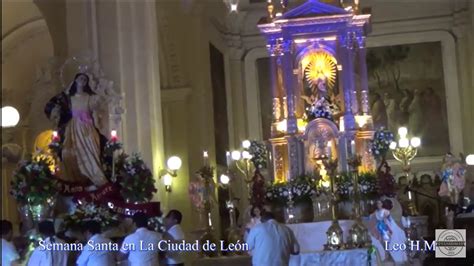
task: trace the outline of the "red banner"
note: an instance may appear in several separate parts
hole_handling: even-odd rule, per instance
[[[74,183],[65,181],[58,178],[57,180],[58,184],[59,193],[68,196],[73,195],[76,193],[78,193],[86,191],[86,190],[89,185],[85,185],[80,183]]]
[[[105,204],[116,213],[127,216],[132,216],[138,212],[142,212],[146,214],[150,217],[157,216],[161,216],[160,206],[160,202],[134,203],[125,203],[120,193],[119,187],[111,183],[106,184],[93,191],[88,191],[85,189],[89,186],[76,183],[69,182],[58,179],[59,189],[59,193],[68,196],[72,195],[75,200],[79,202],[93,202],[101,204]]]

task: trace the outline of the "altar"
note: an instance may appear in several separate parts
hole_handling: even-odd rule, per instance
[[[303,252],[295,256],[291,256],[289,266],[306,266],[319,265],[326,266],[341,265],[339,266],[348,265],[368,265],[369,260],[368,249],[354,249],[350,250],[330,251]],[[195,260],[191,265],[200,266],[224,266],[235,265],[241,266],[252,265],[251,258],[250,256],[233,256],[231,257],[203,258]],[[381,261],[373,254],[370,259],[370,265],[382,265]]]

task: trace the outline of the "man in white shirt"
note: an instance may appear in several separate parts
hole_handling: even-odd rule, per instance
[[[288,266],[289,264],[290,254],[295,255],[299,254],[299,246],[293,232],[286,226],[277,222],[269,211],[264,211],[261,218],[262,223],[257,225],[250,230],[247,241],[252,257],[252,266]]]
[[[148,217],[142,213],[137,213],[132,217],[136,228],[135,232],[126,237],[123,242],[121,247],[119,260],[128,256],[128,261],[130,266],[152,266],[159,265],[158,250],[158,242],[163,239],[161,234],[147,229],[148,223]]]
[[[14,265],[19,262],[17,261],[21,258],[20,257],[15,247],[11,242],[13,234],[13,229],[11,221],[3,220],[1,221],[2,237],[2,247],[1,245],[2,253],[2,264],[0,265],[9,266]]]
[[[49,265],[60,266],[68,266],[68,256],[69,252],[61,249],[63,248],[60,247],[64,246],[65,242],[55,236],[54,222],[48,221],[43,221],[38,224],[38,231],[42,236],[43,240],[41,240],[39,246],[35,248],[28,262],[28,266],[45,266]]]
[[[99,222],[95,221],[87,221],[84,225],[83,230],[85,235],[88,240],[76,262],[78,266],[85,266],[108,265],[115,265],[115,259],[111,250],[108,249],[108,244],[112,242],[110,239],[106,238],[101,235],[101,227]]]
[[[179,243],[186,239],[183,231],[180,225],[182,218],[182,214],[177,210],[170,210],[166,216],[164,220],[164,224],[167,230],[164,235],[164,239],[170,240],[170,242],[177,242]],[[167,251],[165,255],[165,261],[166,265],[172,266],[184,266],[184,260],[182,252],[176,251]]]

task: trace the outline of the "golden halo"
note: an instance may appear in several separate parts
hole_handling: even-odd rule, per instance
[[[316,87],[318,79],[325,79],[327,84],[330,88],[334,87],[335,83],[336,75],[337,64],[335,58],[329,54],[321,51],[322,52],[314,52],[305,57],[302,61],[305,77],[307,81],[311,87]]]

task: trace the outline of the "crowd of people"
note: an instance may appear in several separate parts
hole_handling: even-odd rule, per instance
[[[83,248],[76,254],[70,250],[53,248],[67,242],[56,233],[54,223],[48,220],[38,223],[38,232],[41,238],[41,242],[22,257],[13,243],[13,228],[12,223],[6,220],[2,220],[2,265],[24,265],[35,266],[52,265],[56,266],[77,265],[81,266],[118,265],[144,266],[165,265],[184,265],[184,253],[179,251],[160,251],[156,249],[146,249],[151,245],[156,246],[158,242],[164,240],[168,243],[178,243],[185,240],[185,235],[181,227],[182,215],[178,210],[170,210],[164,219],[165,232],[159,233],[148,229],[148,217],[142,213],[137,213],[132,217],[135,230],[116,245],[120,247],[116,252],[112,247],[114,241],[104,236],[99,222],[94,220],[84,221],[82,228],[83,240]],[[252,264],[258,266],[269,265],[282,266],[289,265],[290,255],[297,255],[299,251],[299,245],[291,229],[275,220],[272,213],[262,208],[252,207],[252,220],[245,227],[245,239],[249,248],[249,253],[252,257]],[[93,247],[98,245],[108,247],[99,249]],[[131,246],[140,247],[131,250]],[[87,245],[91,242],[95,245]]]
[[[44,266],[50,265],[59,266],[73,265],[84,266],[121,265],[140,266],[169,265],[179,266],[184,265],[184,258],[182,252],[169,250],[161,251],[156,248],[148,248],[150,244],[156,246],[162,239],[170,243],[183,241],[185,236],[181,227],[182,215],[178,210],[170,210],[163,220],[166,231],[159,233],[148,229],[148,217],[143,213],[136,213],[132,218],[135,230],[118,243],[114,243],[121,248],[116,252],[113,247],[114,241],[106,237],[102,234],[100,222],[93,220],[84,221],[82,225],[83,243],[78,255],[73,251],[58,247],[65,246],[66,242],[55,230],[53,221],[46,220],[38,223],[38,232],[41,239],[36,246],[21,257],[13,242],[13,227],[10,221],[2,220],[2,265],[8,266],[13,265]]]

